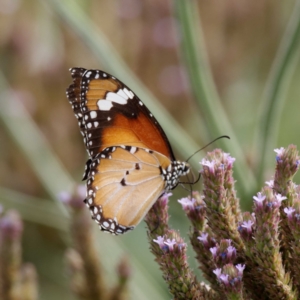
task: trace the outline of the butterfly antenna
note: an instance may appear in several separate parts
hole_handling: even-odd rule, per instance
[[[191,190],[193,189],[189,189],[183,185],[186,184],[191,184],[189,183],[182,183],[181,181],[180,185],[183,189],[189,192],[193,191]],[[189,186],[192,187],[192,185]]]
[[[204,149],[216,141],[222,138],[225,138],[230,139],[230,137],[226,135],[224,135],[215,139],[200,149],[198,150],[189,157],[186,161],[187,162],[197,153]],[[188,182],[181,182],[181,184],[188,184],[192,187],[192,185],[196,184],[200,179],[201,177],[201,173],[198,174],[198,178],[195,180],[194,172],[193,174],[192,172],[193,181],[189,181],[189,176],[187,175]],[[184,189],[186,189],[185,186]],[[192,188],[191,189],[192,192]]]
[[[221,136],[208,143],[208,144],[203,147],[195,152],[189,157],[188,158],[186,161],[187,162],[196,154],[204,149],[213,143],[220,139],[225,138],[230,139],[230,137],[226,135],[222,135],[224,136]],[[196,182],[201,178],[199,177]]]
[[[199,181],[201,177],[201,173],[199,173],[197,178],[195,181],[195,177],[193,172],[191,170],[191,172],[193,179],[191,182],[189,176],[190,173],[186,175],[186,176],[188,180],[187,182],[179,182],[182,184],[189,184],[191,186],[195,184]]]

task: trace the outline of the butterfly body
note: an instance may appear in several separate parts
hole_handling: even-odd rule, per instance
[[[179,182],[179,178],[189,172],[188,163],[176,161],[167,137],[155,118],[138,97],[124,84],[112,76],[99,70],[87,70],[80,68],[71,68],[73,82],[67,90],[67,96],[71,104],[78,122],[90,158],[87,163],[84,177],[87,181],[87,195],[85,202],[90,209],[92,217],[99,225],[100,229],[115,234],[121,234],[132,229],[138,224],[154,203],[163,193],[176,187]]]

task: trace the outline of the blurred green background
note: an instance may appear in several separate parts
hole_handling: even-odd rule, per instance
[[[164,128],[179,159],[184,159],[219,135],[228,134],[232,139],[219,141],[195,156],[192,162],[195,174],[200,168],[198,163],[206,152],[218,146],[237,158],[234,167],[239,195],[243,208],[250,209],[252,196],[259,191],[264,182],[271,179],[275,162],[274,148],[299,143],[300,77],[299,65],[300,17],[299,1],[247,0],[208,1],[106,0],[71,1],[47,0],[43,1],[1,0],[0,5],[0,146],[0,201],[5,209],[13,208],[19,211],[25,223],[23,242],[23,258],[35,265],[39,275],[40,299],[75,299],[68,287],[68,278],[64,268],[64,254],[70,243],[68,228],[69,213],[57,199],[57,193],[70,190],[80,182],[87,157],[75,117],[65,95],[65,90],[72,81],[68,69],[75,66],[105,70],[117,77],[134,90],[150,109]],[[124,252],[128,254],[133,270],[133,277],[130,284],[132,299],[170,299],[167,288],[148,248],[144,222],[132,232],[119,238],[100,233],[95,226],[95,237],[109,282],[114,280],[113,273],[118,260]],[[176,188],[170,204],[171,224],[187,239],[189,225],[176,199],[187,195],[183,189]],[[190,249],[190,263],[196,272],[197,267]]]

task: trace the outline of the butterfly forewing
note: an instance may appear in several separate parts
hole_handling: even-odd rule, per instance
[[[166,135],[154,117],[138,97],[124,84],[112,76],[99,70],[85,70],[81,68],[72,68],[71,72],[73,79],[73,85],[70,86],[67,93],[71,103],[79,104],[83,115],[82,120],[85,126],[85,143],[90,156],[94,156],[105,148],[114,145],[133,145],[140,147],[148,148],[163,154],[174,161],[174,156]],[[81,81],[77,80],[81,77]],[[76,96],[74,100],[74,93]]]

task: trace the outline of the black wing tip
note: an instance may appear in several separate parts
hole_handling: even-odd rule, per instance
[[[73,68],[69,68],[69,71],[71,74],[73,78],[74,76],[80,74],[78,75],[82,75],[86,70],[85,68],[79,67],[71,67]]]

